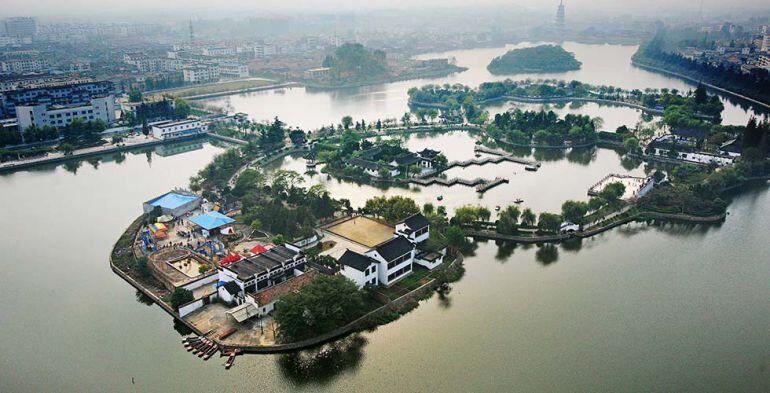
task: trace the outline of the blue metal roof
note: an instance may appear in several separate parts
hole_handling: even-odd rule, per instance
[[[209,230],[215,229],[231,223],[235,222],[235,220],[220,213],[215,211],[211,211],[191,218],[189,220],[204,229]]]
[[[186,204],[196,200],[199,198],[195,196],[185,195],[173,192],[169,192],[155,199],[150,201],[149,204],[153,206],[159,206],[166,209],[175,209]]]

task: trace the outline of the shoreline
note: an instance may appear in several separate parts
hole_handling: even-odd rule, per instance
[[[101,149],[89,148],[74,151],[71,155],[49,157],[45,156],[33,159],[22,161],[10,161],[0,164],[0,173],[9,173],[24,169],[53,164],[68,162],[95,156],[132,150],[141,148],[152,147],[172,143],[188,141],[210,136],[207,132],[195,135],[179,138],[163,140],[154,139],[150,139],[146,142],[137,143],[129,145],[122,145],[109,147]]]
[[[388,311],[395,311],[400,316],[404,315],[412,310],[409,305],[431,297],[435,288],[439,285],[435,277],[419,287],[374,309],[346,324],[323,334],[311,338],[290,343],[267,345],[237,345],[225,343],[217,337],[208,337],[207,332],[203,332],[178,314],[172,307],[161,299],[140,282],[132,277],[115,264],[113,257],[122,236],[114,244],[110,253],[109,260],[111,270],[134,288],[150,298],[157,305],[168,314],[187,327],[195,334],[201,337],[206,337],[214,342],[221,352],[225,352],[234,349],[238,349],[245,353],[260,354],[272,354],[293,352],[316,347],[349,335],[386,325],[398,319],[390,320],[384,323],[377,323],[376,317]],[[456,269],[461,266],[464,260],[462,254],[458,253],[452,261],[444,267],[444,270]],[[127,234],[138,220],[143,220],[141,215],[124,230],[123,235]],[[131,251],[131,259],[137,258],[132,244]],[[136,233],[131,234],[131,238],[135,240],[141,226],[139,226]],[[405,308],[406,312],[401,313]]]
[[[747,101],[752,104],[762,107],[766,110],[770,110],[770,104],[769,104],[727,89],[708,83],[698,80],[697,78],[691,77],[681,73],[656,66],[645,64],[632,58],[631,62],[633,66],[647,70],[652,72],[656,72],[668,75],[669,76],[680,78],[693,83],[700,83],[706,87],[737,98]]]

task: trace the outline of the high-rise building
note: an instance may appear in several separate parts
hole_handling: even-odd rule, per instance
[[[5,20],[5,34],[8,36],[22,38],[33,38],[37,31],[36,19],[32,17],[12,17]]]
[[[565,7],[562,0],[559,5],[557,9],[556,18],[556,29],[561,33],[563,33],[565,26]]]

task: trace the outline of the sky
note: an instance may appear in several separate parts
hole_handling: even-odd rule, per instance
[[[558,4],[558,0],[477,0],[470,2],[466,0],[276,0],[126,0],[0,0],[0,17],[22,15],[45,16],[85,16],[103,14],[135,14],[145,12],[154,14],[172,12],[183,15],[208,10],[221,14],[231,11],[235,14],[242,12],[251,12],[255,14],[267,12],[284,14],[296,12],[309,12],[318,13],[390,8],[442,7],[495,6],[519,6],[535,9],[552,9]],[[658,12],[662,9],[699,9],[701,0],[566,0],[565,5],[572,11],[580,10],[584,11],[603,9],[610,12]],[[770,3],[766,0],[732,0],[727,3],[721,0],[703,0],[705,12],[727,11],[739,8],[761,8],[770,9]]]

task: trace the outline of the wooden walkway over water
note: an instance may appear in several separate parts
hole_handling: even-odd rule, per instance
[[[470,187],[476,187],[476,191],[479,193],[483,193],[501,184],[508,183],[508,179],[499,177],[492,180],[482,178],[466,179],[454,177],[456,178],[447,179],[436,177],[431,177],[429,178],[413,178],[409,179],[410,182],[418,185],[427,186],[435,184],[450,187],[458,184]]]

